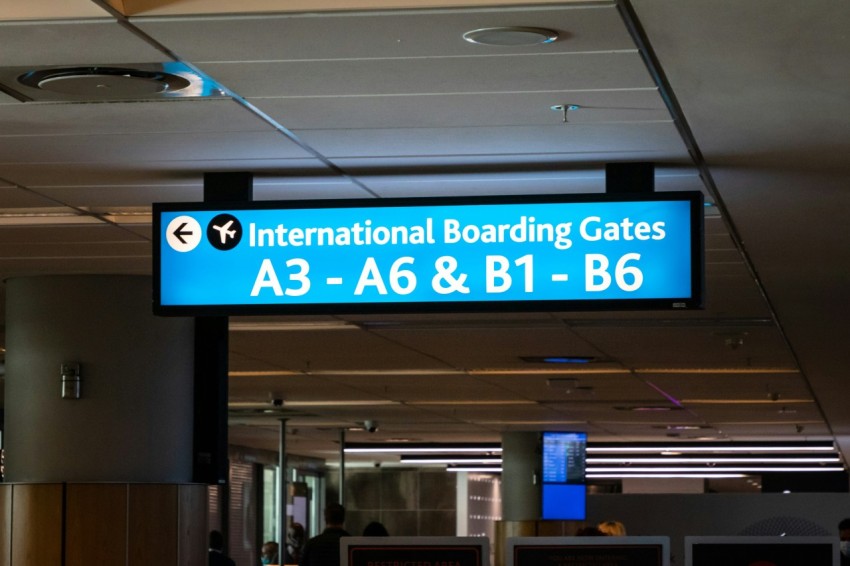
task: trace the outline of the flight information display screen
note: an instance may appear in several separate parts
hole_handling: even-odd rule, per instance
[[[543,432],[542,437],[541,462],[542,487],[542,519],[577,520],[584,520],[586,511],[585,462],[586,452],[586,432]]]
[[[543,436],[542,447],[543,460],[542,471],[544,483],[585,483],[585,475],[586,434],[578,432],[544,432]]]

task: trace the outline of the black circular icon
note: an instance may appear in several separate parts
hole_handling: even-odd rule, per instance
[[[241,224],[235,216],[228,214],[219,214],[212,219],[208,225],[207,230],[207,238],[212,246],[220,250],[225,251],[230,250],[237,246],[241,240],[243,232]]]

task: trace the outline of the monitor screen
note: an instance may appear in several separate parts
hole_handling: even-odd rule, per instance
[[[804,564],[808,566],[838,566],[839,562],[838,539],[831,537],[789,537],[774,536],[770,537],[685,537],[686,566],[714,566],[720,564],[732,566],[740,565],[745,566],[755,565],[762,566],[796,566]]]
[[[542,437],[541,464],[542,489],[542,511],[541,515],[543,519],[571,520],[584,520],[586,510],[585,464],[586,442],[586,432],[543,432]]]
[[[670,566],[669,537],[598,537],[571,536],[567,537],[511,537],[507,539],[505,558],[505,566]]]
[[[489,548],[489,540],[485,537],[418,536],[414,537],[397,536],[379,537],[343,537],[340,541],[340,566],[417,565],[489,566],[491,562]]]

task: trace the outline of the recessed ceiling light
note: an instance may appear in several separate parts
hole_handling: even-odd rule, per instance
[[[228,96],[226,90],[214,81],[180,62],[166,62],[113,65],[28,68],[24,67],[10,67],[0,68],[0,82],[7,86],[16,98],[23,100],[63,102],[111,102],[137,100]]]
[[[108,92],[110,96],[119,98],[128,97],[143,97],[170,91],[179,91],[192,84],[184,78],[173,74],[128,68],[110,67],[71,67],[33,71],[18,78],[21,83],[34,88],[65,94],[85,96],[95,94],[100,90],[104,93]]]
[[[504,27],[481,28],[464,33],[463,38],[471,43],[494,46],[524,46],[551,43],[558,39],[559,35],[556,31],[548,29],[532,27],[506,26]]]
[[[669,406],[615,406],[614,409],[620,411],[647,412],[665,412],[670,411],[681,410],[681,407]]]
[[[520,359],[525,362],[530,363],[564,364],[585,364],[595,361],[595,357],[591,356],[559,355],[552,355],[550,356],[521,356]]]

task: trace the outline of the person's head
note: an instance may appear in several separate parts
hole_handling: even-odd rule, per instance
[[[262,564],[273,564],[278,562],[278,543],[274,541],[267,541],[262,545],[261,552],[261,560]]]
[[[303,544],[305,533],[304,526],[297,522],[293,522],[290,526],[287,532],[287,543],[292,546],[299,547]]]
[[[605,534],[609,536],[626,536],[626,531],[625,527],[622,522],[616,521],[603,521],[597,525],[597,528]]]
[[[842,555],[850,557],[850,518],[846,518],[841,520],[838,526],[840,542],[840,547]]]
[[[219,551],[223,551],[224,545],[224,538],[221,532],[216,530],[214,530],[209,533],[209,548],[213,550]]]
[[[345,518],[345,509],[340,503],[331,503],[325,508],[324,515],[325,521],[328,526],[340,527],[344,524]]]
[[[602,531],[595,527],[591,526],[587,526],[585,527],[579,528],[576,532],[575,536],[607,536]]]
[[[368,524],[364,529],[363,536],[390,536],[387,530],[381,522],[373,521]]]

